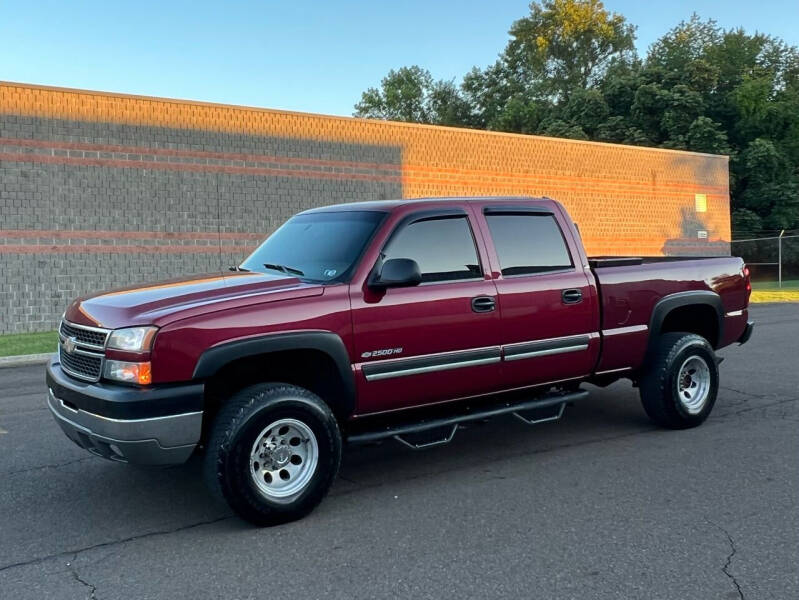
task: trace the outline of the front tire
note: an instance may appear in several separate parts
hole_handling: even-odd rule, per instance
[[[335,418],[328,406],[317,395],[297,386],[273,383],[250,386],[235,394],[221,409],[214,421],[207,446],[204,468],[206,482],[213,492],[222,497],[239,516],[261,527],[278,524],[304,517],[319,504],[331,487],[340,465],[342,446],[341,435]]]
[[[661,336],[640,381],[640,394],[643,406],[648,416],[659,425],[672,429],[684,429],[698,426],[706,420],[713,408],[717,397],[719,378],[717,363],[713,348],[705,338],[691,333],[666,333]]]

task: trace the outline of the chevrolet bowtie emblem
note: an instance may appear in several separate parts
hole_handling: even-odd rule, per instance
[[[77,341],[75,337],[69,337],[65,338],[62,344],[63,348],[66,353],[71,354],[75,351],[76,343]]]

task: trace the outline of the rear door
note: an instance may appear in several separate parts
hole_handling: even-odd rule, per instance
[[[522,205],[483,205],[477,215],[484,235],[497,289],[501,316],[502,380],[505,388],[514,388],[578,378],[590,374],[598,356],[600,341],[598,330],[598,301],[592,276],[583,268],[581,252],[555,203],[543,203],[539,206],[527,202]]]
[[[382,259],[409,258],[418,262],[422,275],[422,283],[414,287],[401,287],[378,291],[368,288],[365,278],[351,286],[355,365],[359,396],[358,413],[372,413],[432,403],[495,390],[500,384],[500,320],[496,305],[496,291],[488,267],[484,247],[478,244],[473,223],[465,209],[423,210],[407,215],[391,226],[390,235],[380,244]]]

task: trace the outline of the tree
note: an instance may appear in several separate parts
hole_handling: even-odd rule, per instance
[[[600,91],[595,89],[578,90],[573,93],[563,108],[563,113],[566,119],[577,125],[590,136],[593,136],[601,124],[609,117],[610,111],[608,104]]]
[[[722,128],[720,124],[705,116],[699,116],[689,126],[686,138],[686,146],[688,150],[713,154],[730,154],[730,149],[726,133]]]
[[[471,106],[462,94],[453,81],[443,81],[434,82],[427,95],[427,100],[431,122],[442,125],[471,125],[474,120]]]
[[[575,91],[586,90],[600,81],[611,59],[634,53],[634,29],[620,14],[607,12],[600,0],[543,0],[540,4],[534,1],[530,6],[530,15],[516,21],[509,31],[511,38],[503,57],[509,71],[522,82],[534,88],[538,95],[558,100],[567,100]]]
[[[654,43],[649,50],[646,63],[652,67],[659,67],[667,73],[675,74],[681,77],[690,71],[692,63],[703,59],[708,49],[719,44],[723,34],[714,20],[701,21],[695,12],[688,21],[683,21]]]
[[[799,227],[799,50],[772,36],[736,29],[724,30],[713,21],[693,16],[677,25],[652,44],[644,60],[634,55],[634,28],[620,15],[608,12],[599,0],[543,0],[530,4],[530,13],[512,24],[509,43],[496,61],[484,69],[474,67],[457,87],[453,81],[434,81],[429,72],[414,66],[389,72],[379,89],[369,88],[356,107],[357,115],[648,146],[655,146],[729,155],[733,231],[755,237],[759,231]]]
[[[743,151],[736,167],[739,176],[736,207],[746,209],[759,216],[767,228],[772,229],[792,228],[799,225],[799,183],[796,172],[797,168],[772,140],[757,138]]]
[[[429,96],[434,83],[430,72],[417,66],[412,66],[389,71],[388,75],[381,80],[381,89],[371,88],[367,89],[362,95],[361,100],[356,106],[355,115],[363,117],[424,123],[431,122],[431,112],[429,104]]]
[[[381,81],[380,89],[370,88],[363,92],[361,99],[355,106],[355,116],[389,120],[448,125],[469,125],[472,119],[471,107],[452,81],[434,80],[430,72],[417,66],[411,66],[389,71],[388,75]]]
[[[503,130],[503,124],[514,123],[515,119],[501,116],[511,98],[515,99],[514,111],[518,109],[519,103],[528,103],[530,99],[525,91],[525,86],[510,73],[506,64],[500,59],[484,70],[475,67],[465,75],[461,86],[465,95],[478,117],[479,127],[495,130]],[[509,131],[517,131],[515,128]]]

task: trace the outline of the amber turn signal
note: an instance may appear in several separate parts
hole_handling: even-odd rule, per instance
[[[113,360],[106,360],[104,374],[107,379],[128,383],[133,383],[141,385],[149,385],[152,381],[151,362],[133,362]]]

